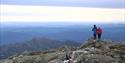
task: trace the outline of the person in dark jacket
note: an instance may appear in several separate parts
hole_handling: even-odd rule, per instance
[[[101,38],[102,33],[102,29],[99,27],[97,30],[98,40],[102,39]]]
[[[96,40],[97,36],[96,37],[97,33],[97,28],[95,24],[93,28],[92,28],[94,40]]]

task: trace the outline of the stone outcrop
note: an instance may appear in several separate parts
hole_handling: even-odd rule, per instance
[[[0,63],[70,63],[68,62],[73,63],[124,63],[125,61],[125,44],[123,43],[117,43],[109,41],[94,41],[91,39],[89,39],[89,40],[79,47],[78,48],[64,47],[51,50],[45,51],[37,52],[27,53],[26,51],[24,55],[24,53],[19,55],[11,56],[13,57],[3,60],[1,60]],[[67,55],[71,58],[68,60],[66,60],[66,55]]]

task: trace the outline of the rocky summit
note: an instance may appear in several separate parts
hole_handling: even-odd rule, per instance
[[[108,40],[106,41],[94,41],[93,39],[89,39],[85,42],[79,47],[72,47],[66,46],[54,49],[43,51],[39,51],[28,53],[30,52],[25,51],[21,54],[12,56],[6,59],[0,60],[0,63],[125,63],[125,43],[109,41]]]

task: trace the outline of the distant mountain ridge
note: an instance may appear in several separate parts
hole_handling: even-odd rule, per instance
[[[76,47],[80,45],[80,43],[72,41],[66,40],[68,41],[51,40],[53,39],[43,38],[31,38],[33,39],[24,42],[13,44],[6,45],[0,46],[0,59],[9,57],[10,56],[15,54],[19,54],[25,51],[31,52],[36,51],[42,51],[50,49],[52,49],[60,47],[67,46]]]

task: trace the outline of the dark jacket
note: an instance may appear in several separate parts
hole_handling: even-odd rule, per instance
[[[94,27],[92,30],[95,35],[97,32],[97,27]]]

